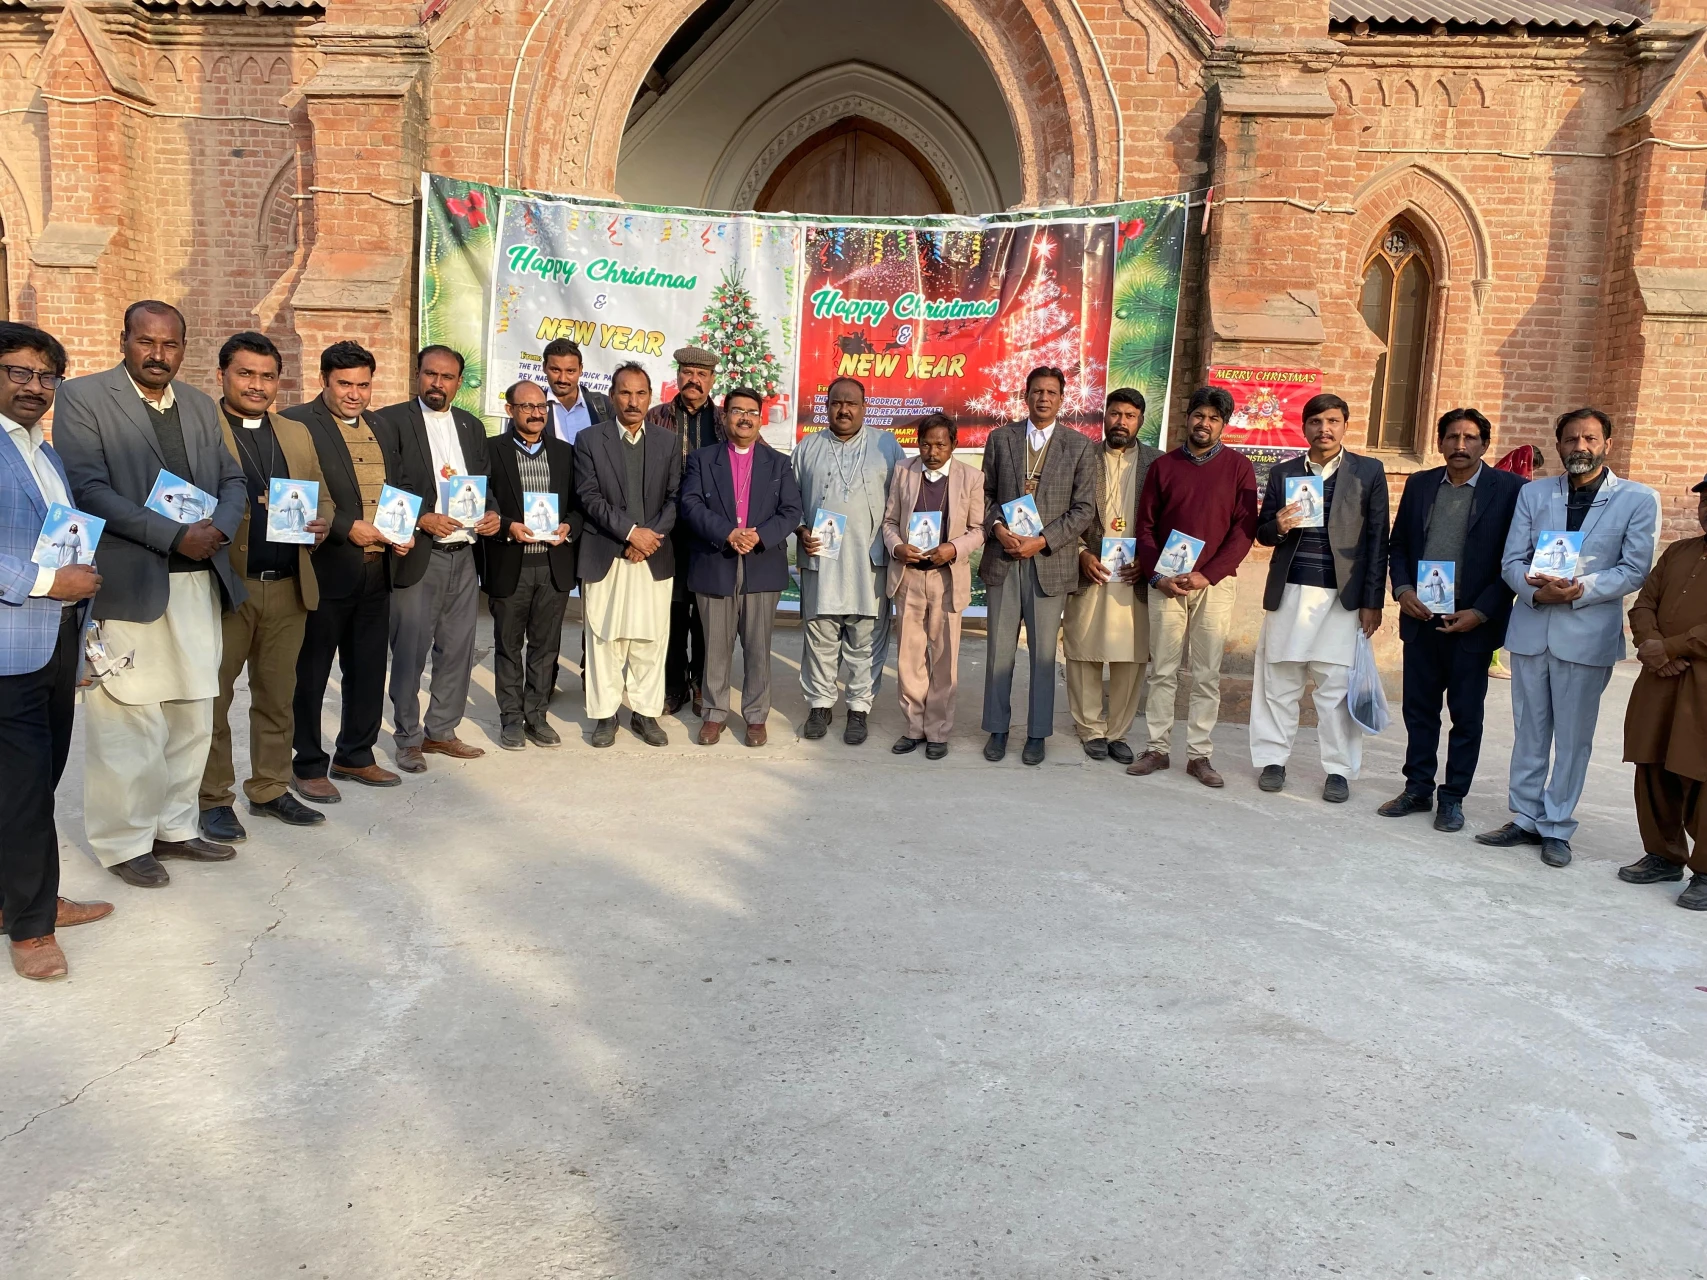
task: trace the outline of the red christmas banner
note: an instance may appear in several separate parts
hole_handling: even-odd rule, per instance
[[[1061,423],[1100,439],[1108,356],[1116,226],[1112,220],[1015,225],[973,231],[887,226],[816,226],[807,230],[796,424],[800,437],[825,426],[829,383],[839,376],[855,377],[866,386],[868,426],[895,431],[899,444],[914,447],[916,421],[939,410],[956,419],[960,449],[980,448],[991,427],[1025,417],[1025,377],[1035,366],[1057,366],[1066,376]]]
[[[1304,404],[1321,390],[1321,370],[1306,369],[1272,369],[1226,366],[1210,368],[1208,385],[1223,387],[1233,395],[1235,409],[1222,441],[1248,456],[1256,470],[1259,486],[1265,484],[1269,468],[1301,453],[1308,445],[1302,433],[1302,411]]]

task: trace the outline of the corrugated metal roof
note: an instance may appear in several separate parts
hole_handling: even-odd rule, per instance
[[[1517,23],[1541,26],[1582,27],[1598,24],[1614,29],[1641,25],[1648,16],[1633,5],[1621,6],[1584,0],[1332,0],[1330,10],[1333,21],[1411,22],[1418,23],[1446,22],[1467,25],[1505,25]]]

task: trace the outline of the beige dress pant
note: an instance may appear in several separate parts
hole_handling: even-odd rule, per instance
[[[900,706],[907,720],[906,737],[940,743],[947,741],[953,730],[962,616],[948,607],[952,597],[951,569],[942,567],[926,570],[906,569],[894,597],[899,619],[897,666]]]
[[[1363,732],[1351,717],[1346,701],[1350,666],[1317,662],[1277,662],[1266,659],[1263,643],[1259,637],[1252,694],[1249,731],[1252,765],[1259,769],[1271,765],[1287,765],[1299,725],[1299,708],[1306,678],[1314,682],[1313,702],[1317,713],[1320,756],[1324,772],[1351,780],[1359,778]]]
[[[582,583],[584,628],[587,638],[584,678],[586,713],[594,720],[616,717],[625,699],[634,714],[655,718],[663,713],[673,579],[654,580],[648,564],[617,559],[603,580]]]
[[[1104,662],[1068,659],[1065,672],[1069,707],[1081,742],[1104,738],[1112,742],[1124,740],[1138,711],[1146,667],[1144,662],[1111,662],[1106,664],[1108,672],[1106,712],[1104,698]]]
[[[1209,759],[1212,754],[1212,733],[1219,715],[1221,662],[1237,592],[1237,578],[1233,576],[1181,599],[1171,599],[1155,588],[1148,593],[1151,660],[1144,707],[1151,752],[1169,753],[1175,721],[1176,692],[1182,663],[1188,664],[1190,696],[1187,744],[1189,759]]]

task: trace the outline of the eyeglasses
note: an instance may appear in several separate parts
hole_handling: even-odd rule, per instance
[[[524,417],[546,416],[550,407],[546,405],[522,404],[513,404],[509,406],[518,414]]]
[[[726,419],[746,419],[757,420],[760,416],[760,411],[755,409],[726,409],[725,414]]]
[[[63,374],[46,371],[39,371],[28,367],[9,364],[0,364],[0,370],[4,370],[11,383],[20,386],[27,386],[33,380],[46,390],[53,390],[66,380]]]

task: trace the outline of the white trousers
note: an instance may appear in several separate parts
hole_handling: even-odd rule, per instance
[[[616,717],[626,697],[631,710],[639,715],[655,717],[662,714],[665,700],[665,663],[668,640],[636,639],[602,639],[588,633],[586,645],[585,678],[585,702],[587,714],[595,720]]]
[[[104,868],[150,853],[155,840],[182,841],[198,838],[199,789],[212,741],[214,698],[127,705],[98,687],[88,691],[82,715],[86,746],[84,788],[85,827],[90,849]]]
[[[1307,677],[1315,683],[1313,699],[1317,714],[1320,755],[1324,772],[1355,780],[1360,773],[1363,732],[1352,719],[1346,701],[1350,666],[1315,662],[1272,662],[1267,659],[1264,637],[1260,637],[1256,654],[1249,727],[1250,750],[1253,767],[1288,764],[1299,723],[1299,706]]]

